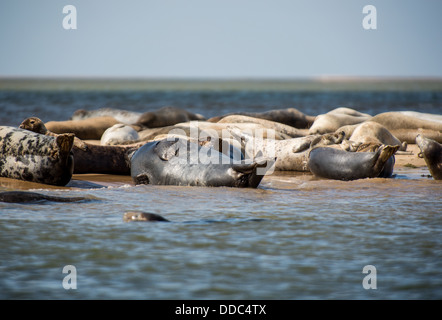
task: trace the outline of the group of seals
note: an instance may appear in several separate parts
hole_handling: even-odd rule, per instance
[[[203,116],[173,107],[165,107],[160,109],[141,113],[110,109],[92,111],[78,110],[69,121],[51,121],[46,123],[35,117],[27,118],[18,128],[1,127],[0,146],[3,156],[0,160],[0,176],[58,185],[66,185],[74,173],[105,173],[131,175],[136,185],[141,183],[205,186],[257,187],[270,166],[276,170],[309,171],[319,177],[346,180],[376,177],[391,177],[395,161],[394,154],[399,150],[405,151],[413,133],[420,134],[437,142],[442,138],[442,121],[431,121],[431,115],[405,112],[387,112],[373,116],[348,108],[336,108],[323,115],[309,116],[293,108],[273,110],[261,113],[233,113],[205,120]],[[195,163],[183,160],[193,158],[189,148],[211,159],[224,159],[218,163],[204,161]],[[438,154],[434,151],[425,153],[422,149],[422,156],[435,168],[433,176],[437,176]],[[431,145],[415,135],[413,139],[419,142],[426,151]],[[232,137],[226,139],[221,135],[226,131],[232,132]],[[251,131],[261,131],[263,136],[247,135]],[[197,134],[197,138],[190,138],[192,132]],[[89,142],[94,139],[99,144]]]

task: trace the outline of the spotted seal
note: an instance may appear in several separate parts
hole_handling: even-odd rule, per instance
[[[74,163],[72,149],[74,138],[74,134],[64,134],[54,137],[32,132],[24,129],[6,126],[0,126],[0,176],[10,178],[53,185],[64,186],[70,181],[73,173]]]
[[[25,129],[34,132],[39,133],[45,135],[57,137],[59,134],[49,131],[42,120],[37,117],[29,117],[24,120],[19,126],[19,128]],[[87,144],[78,138],[76,136],[74,139],[74,147],[76,147],[84,151],[88,150],[87,149]]]

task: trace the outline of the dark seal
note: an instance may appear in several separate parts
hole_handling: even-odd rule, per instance
[[[416,143],[421,151],[419,154],[419,157],[423,157],[432,176],[436,180],[442,180],[442,145],[432,139],[427,138],[422,135],[418,134],[416,137]]]
[[[383,145],[375,152],[349,152],[333,148],[325,147],[314,148],[310,153],[307,165],[310,170],[315,176],[323,178],[339,180],[351,180],[367,178],[384,177],[391,176],[392,169],[395,164],[389,159],[393,156],[400,146],[387,146]]]
[[[199,186],[216,187],[220,186],[237,187],[247,187],[256,188],[261,181],[267,169],[271,167],[275,160],[261,157],[248,163],[244,161],[236,161],[212,148],[208,148],[192,142],[183,139],[175,138],[171,140],[165,139],[158,141],[149,142],[140,148],[130,157],[131,167],[131,176],[135,184],[175,185],[184,186]]]

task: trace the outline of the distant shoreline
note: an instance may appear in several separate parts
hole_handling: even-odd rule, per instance
[[[73,77],[54,78],[48,77],[0,77],[0,90],[7,91],[122,91],[297,91],[301,92],[322,91],[436,91],[442,91],[442,78],[390,78],[360,77],[341,77],[326,76],[317,78],[293,79],[238,79],[201,79],[191,78],[187,79],[181,78],[172,79],[164,78],[131,78]]]

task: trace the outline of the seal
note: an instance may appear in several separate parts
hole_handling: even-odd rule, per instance
[[[442,132],[442,122],[426,120],[425,118],[418,117],[409,115],[402,112],[387,112],[378,114],[370,120],[381,124],[389,130],[408,129],[424,129],[437,131]]]
[[[134,112],[126,110],[111,108],[99,108],[101,109],[91,110],[79,109],[74,112],[70,119],[71,120],[82,120],[90,118],[101,117],[105,116],[106,117],[112,117],[116,119],[120,123],[131,125],[136,123],[142,114],[141,112]]]
[[[231,131],[232,135],[242,144],[242,152],[247,160],[259,154],[261,154],[266,157],[275,157],[277,158],[274,165],[274,170],[279,171],[294,171],[307,172],[309,171],[306,165],[308,157],[308,153],[312,147],[316,146],[325,145],[340,144],[344,138],[344,132],[334,134],[314,135],[303,137],[282,140],[266,139],[256,136],[250,135],[236,128],[232,128]]]
[[[438,114],[425,113],[413,111],[399,111],[399,113],[401,113],[405,115],[413,117],[424,120],[435,121],[441,123],[442,123],[442,115]]]
[[[100,143],[102,145],[116,145],[128,143],[132,143],[138,140],[139,138],[138,132],[132,127],[128,125],[120,123],[121,124],[116,124],[109,128],[105,130],[101,138]]]
[[[316,177],[339,180],[351,180],[367,178],[373,178],[381,176],[385,177],[389,172],[382,173],[387,162],[394,154],[398,150],[399,146],[387,146],[383,145],[375,152],[349,152],[338,149],[326,147],[320,147],[314,148],[310,151],[309,158],[307,165],[310,170]],[[391,162],[388,168],[391,169]]]
[[[419,154],[419,157],[423,157],[432,176],[436,180],[442,180],[442,145],[432,139],[430,139],[420,134],[416,135],[416,143],[421,151]]]
[[[337,113],[328,113],[324,114],[318,115],[309,130],[309,134],[321,134],[334,132],[340,128],[347,125],[351,125],[358,124],[370,119],[370,117],[364,116],[356,116],[347,114]]]
[[[81,120],[51,121],[45,123],[46,128],[50,131],[57,134],[66,133],[74,133],[77,138],[84,140],[100,140],[105,130],[119,122],[115,118],[111,117],[95,117]]]
[[[144,144],[145,142],[131,144],[120,146],[103,146],[84,142],[76,137],[72,151],[75,160],[74,163],[74,169],[73,173],[78,174],[92,173],[107,174],[115,174],[130,175],[130,164],[127,157],[128,153],[132,152]],[[56,137],[60,136],[60,134],[53,133],[46,128],[44,123],[39,118],[31,117],[22,122],[20,126],[22,128],[34,132]]]
[[[199,114],[193,113],[186,110],[170,106],[167,106],[153,111],[149,111],[142,114],[137,121],[135,125],[143,127],[152,128],[164,127],[174,125],[178,123],[191,121],[196,120],[205,120],[205,117]]]
[[[26,119],[20,124],[19,128],[24,129],[45,135],[57,137],[59,134],[54,133],[48,130],[42,120],[36,117],[30,117]],[[76,137],[74,137],[74,147],[76,147],[84,151],[88,150],[87,149],[87,146],[85,142]]]
[[[365,144],[375,144],[396,145],[400,146],[399,151],[406,151],[407,147],[407,142],[402,142],[397,138],[388,130],[382,125],[376,122],[371,121],[367,121],[357,125],[357,126],[348,140],[358,143]]]
[[[160,215],[152,213],[143,212],[137,211],[129,211],[124,213],[123,217],[123,221],[126,222],[139,221],[160,222],[170,222],[170,221]]]
[[[242,161],[238,163],[229,157],[211,148],[208,148],[184,139],[175,138],[171,140],[166,139],[147,143],[129,156],[131,165],[131,177],[136,185],[143,184],[190,186],[198,186],[217,187],[221,186],[246,188],[244,187],[257,188],[267,170],[273,165],[275,159],[269,159],[264,157],[255,159],[249,163]]]
[[[54,202],[77,202],[87,200],[86,198],[82,197],[62,197],[46,195],[40,193],[23,191],[7,191],[3,192],[0,192],[0,202],[13,203],[28,203],[33,202],[31,203],[47,201]]]
[[[5,126],[0,126],[0,176],[10,178],[47,184],[61,186],[66,185],[71,179],[73,173],[74,161],[72,151],[74,136],[73,134],[64,134],[54,137],[32,132],[24,129]]]
[[[259,113],[253,112],[237,112],[215,117],[208,119],[208,121],[213,122],[218,122],[222,119],[228,116],[237,115],[245,116],[277,122],[283,124],[296,128],[301,129],[306,129],[310,127],[314,121],[316,117],[314,116],[308,115],[294,108],[288,108],[284,109],[275,109],[264,112]]]
[[[248,116],[238,115],[231,115],[223,118],[216,123],[225,123],[233,125],[240,123],[253,123],[258,124],[262,126],[267,129],[272,129],[278,132],[286,135],[291,138],[301,137],[306,136],[308,130],[303,130],[287,125],[277,122]]]

